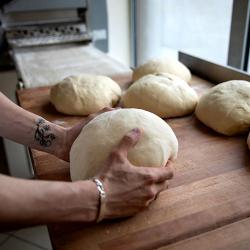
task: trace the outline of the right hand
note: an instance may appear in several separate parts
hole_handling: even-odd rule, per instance
[[[152,201],[156,199],[157,195],[168,187],[168,182],[166,181],[173,177],[172,163],[169,161],[167,165],[160,168],[138,167],[131,164],[127,158],[127,154],[130,149],[136,145],[141,135],[141,131],[138,129],[134,129],[124,136],[120,143],[113,151],[97,176],[103,183],[106,193],[106,197],[104,200],[104,210],[102,216],[105,219],[121,217],[125,217],[133,215],[147,207]]]
[[[66,161],[69,161],[69,156],[71,147],[73,143],[77,137],[80,133],[83,127],[86,125],[93,119],[97,116],[105,112],[108,112],[116,109],[118,108],[114,108],[106,107],[99,111],[99,112],[88,115],[86,118],[73,126],[69,128],[64,128],[63,130],[63,134],[62,138],[63,142],[62,144],[58,144],[54,154],[59,158]]]

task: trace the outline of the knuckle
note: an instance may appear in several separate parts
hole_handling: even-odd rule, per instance
[[[124,162],[124,159],[119,150],[113,150],[110,154],[110,156],[111,160],[120,162]]]
[[[147,200],[151,200],[155,197],[155,193],[153,189],[154,188],[149,188],[147,191],[147,192],[146,196]]]
[[[145,184],[150,186],[154,184],[154,181],[152,177],[150,176],[146,176],[145,180]]]
[[[150,200],[145,201],[143,205],[144,207],[145,208],[149,206],[152,201],[152,199]]]
[[[169,179],[172,179],[174,176],[174,172],[175,171],[171,170],[169,172]]]
[[[117,150],[113,150],[110,154],[111,159],[112,158],[116,158],[119,154],[119,151]]]
[[[147,173],[145,176],[145,178],[146,184],[151,185],[155,183],[156,181],[156,177],[154,175]]]
[[[151,179],[150,178],[146,178],[145,180],[145,184],[148,185],[153,185],[154,183],[155,182]]]

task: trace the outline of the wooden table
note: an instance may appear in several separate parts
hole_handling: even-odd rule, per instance
[[[247,135],[232,137],[223,136],[216,133],[199,122],[192,114],[183,118],[171,119],[167,121],[174,131],[179,141],[179,151],[178,158],[175,164],[176,170],[175,178],[170,182],[170,188],[160,194],[157,200],[146,210],[131,218],[111,221],[89,226],[78,225],[48,225],[50,236],[54,249],[72,250],[77,249],[100,250],[129,249],[186,249],[250,249],[250,159],[246,141]],[[67,126],[72,125],[82,117],[65,116],[56,112],[49,102],[49,87],[18,91],[19,100],[22,107],[44,117],[49,120]],[[57,159],[51,155],[35,150],[31,150],[36,178],[46,180],[69,180],[69,164]],[[207,90],[212,84],[193,75],[191,85],[200,94]],[[130,77],[121,79],[118,76],[117,81],[124,83],[130,82]]]

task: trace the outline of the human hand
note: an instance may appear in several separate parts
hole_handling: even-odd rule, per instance
[[[106,194],[106,196],[102,203],[101,218],[106,219],[120,217],[125,217],[133,215],[145,208],[154,200],[156,199],[157,195],[168,187],[168,180],[173,177],[172,163],[170,162],[164,167],[160,168],[138,167],[131,164],[127,158],[127,153],[138,141],[141,135],[140,129],[134,129],[124,136],[119,145],[112,152],[99,173],[96,177],[102,181]]]
[[[66,161],[69,161],[69,153],[72,145],[75,140],[81,131],[84,126],[97,116],[102,113],[114,110],[116,108],[112,108],[106,107],[105,108],[96,113],[91,114],[85,119],[81,121],[72,127],[68,128],[64,128],[63,138],[63,142],[62,145],[58,145],[59,149],[56,155],[59,158]]]

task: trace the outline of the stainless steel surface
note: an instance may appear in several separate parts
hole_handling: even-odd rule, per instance
[[[42,1],[32,0],[16,0],[4,5],[1,15],[2,28],[6,31],[8,42],[11,47],[22,47],[46,45],[66,43],[93,41],[94,46],[106,52],[108,51],[108,34],[107,11],[106,0],[74,0],[70,1],[56,0],[46,0]]]
[[[77,9],[70,9],[68,10],[55,10],[41,11],[27,12],[29,11],[21,12],[5,13],[2,17],[2,25],[5,29],[8,28],[17,26],[28,25],[41,24],[60,23],[73,22],[77,22],[81,21],[81,19],[78,14]]]
[[[132,73],[131,69],[112,58],[111,57],[90,45],[70,44],[60,45],[38,47],[20,48],[15,48],[13,54],[17,70],[19,74],[19,79],[21,79],[26,88],[50,85],[54,84],[66,77],[70,75],[75,75],[83,73],[111,75],[124,74]]]
[[[62,9],[67,9],[71,8],[73,9],[85,7],[87,6],[87,0],[66,0],[68,1],[62,0],[44,0],[40,1],[36,0],[13,0],[8,4],[4,6],[4,12],[8,13],[11,12],[33,11],[37,10],[41,10]]]
[[[130,0],[130,51],[131,65],[132,67],[136,67],[137,65],[137,52],[136,41],[137,28],[136,21],[136,9],[137,3],[136,5],[136,0]]]
[[[86,8],[82,8],[80,9],[73,9],[57,10],[53,9],[45,10],[41,10],[37,9],[33,11],[24,11],[3,13],[2,21],[8,43],[12,47],[20,47],[37,46],[54,44],[91,41],[91,33],[87,27],[86,16]],[[30,6],[26,6],[27,10]]]
[[[242,70],[247,70],[248,64],[249,55],[250,35],[250,0],[234,0],[232,18],[229,49],[228,52],[228,65],[235,67]]]
[[[108,25],[108,15],[107,4],[107,0],[89,0],[88,3],[88,9],[86,13],[86,19],[88,27],[92,32],[93,36],[93,42],[94,46],[101,50],[105,52],[108,52],[108,32],[109,34]],[[100,33],[98,34],[104,34],[103,36],[99,36],[96,34]]]
[[[191,55],[181,52],[179,52],[179,60],[183,63],[195,74],[214,83],[218,83],[230,80],[245,80],[250,81],[250,75],[243,71],[227,66],[223,66]]]
[[[52,25],[28,26],[17,27],[13,29],[9,29],[6,31],[6,35],[8,42],[11,47],[19,47],[36,46],[53,44],[66,43],[76,42],[91,41],[91,36],[88,32],[85,24],[80,23],[78,24]]]

